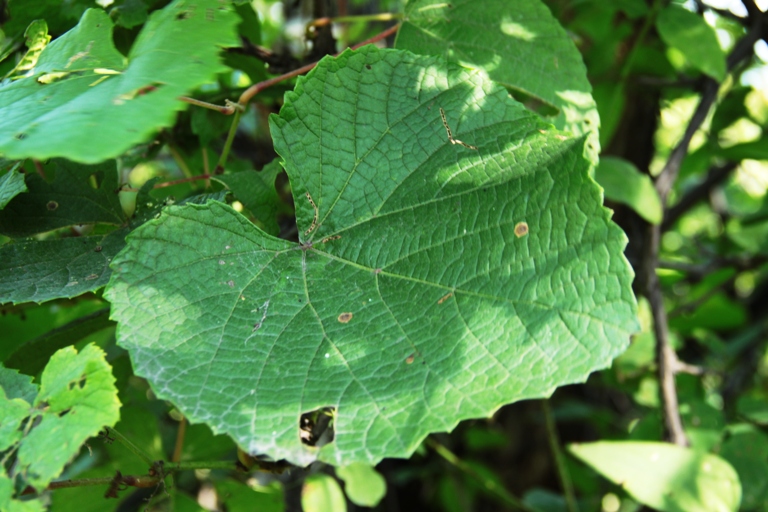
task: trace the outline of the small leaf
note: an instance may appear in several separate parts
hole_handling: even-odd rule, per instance
[[[48,33],[48,27],[45,20],[34,20],[26,30],[24,35],[26,40],[27,52],[13,69],[5,76],[21,75],[25,72],[34,68],[40,55],[51,39]]]
[[[741,498],[741,487],[738,476],[730,464],[718,456],[700,452],[666,443],[648,442],[598,442],[569,445],[571,453],[589,465],[605,477],[623,488],[638,502],[663,512],[697,512],[702,510],[737,511]]]
[[[541,0],[525,0],[512,3],[507,0],[410,0],[405,9],[405,19],[397,35],[396,47],[422,54],[446,56],[467,66],[485,70],[492,79],[508,88],[522,92],[558,109],[559,113],[552,121],[557,128],[567,130],[576,135],[588,134],[586,153],[596,163],[599,150],[598,130],[600,122],[582,58],[572,39]]]
[[[28,500],[19,500],[13,499],[14,482],[6,476],[4,468],[0,470],[0,509],[4,512],[45,512],[46,508],[40,499]]]
[[[18,370],[11,369],[7,367],[0,366],[0,386],[5,392],[6,396],[9,400],[19,398],[30,404],[34,401],[38,391],[37,385],[32,383],[33,377],[19,373]]]
[[[25,174],[21,168],[21,161],[15,165],[5,174],[0,179],[0,209],[4,209],[12,199],[19,194],[27,191],[25,180]]]
[[[124,246],[127,229],[122,229],[103,236],[74,237],[45,240],[25,240],[8,243],[0,247],[0,303],[43,302],[59,298],[71,298],[87,292],[96,290],[106,285],[111,275],[109,263]]]
[[[88,345],[79,354],[71,347],[60,350],[53,355],[42,374],[40,391],[34,403],[35,415],[40,419],[22,441],[18,454],[19,471],[24,475],[28,483],[38,490],[44,489],[50,481],[61,473],[64,467],[78,452],[83,443],[90,437],[96,435],[102,427],[115,425],[119,417],[119,403],[110,366],[105,360],[103,351],[94,345]]]
[[[720,46],[714,29],[700,16],[675,4],[666,7],[659,13],[656,23],[657,30],[663,41],[668,45],[678,50],[683,54],[690,65],[719,81],[724,81],[726,74],[726,65],[725,54]]]
[[[218,0],[176,0],[165,8],[153,13],[136,40],[126,61],[112,43],[112,22],[104,11],[95,8],[86,11],[79,25],[47,46],[30,76],[0,87],[0,151],[11,158],[64,156],[75,161],[93,163],[117,156],[151,136],[158,129],[172,124],[177,111],[186,106],[177,97],[187,94],[225,69],[219,62],[217,45],[236,44],[233,28],[238,18]],[[107,75],[96,72],[99,68],[121,71],[120,75]],[[41,87],[40,78],[59,78],[47,84]]]
[[[336,473],[339,478],[345,482],[345,492],[348,498],[355,504],[362,507],[376,507],[386,493],[386,482],[380,473],[377,472],[372,466],[362,463],[355,463],[350,465],[337,468]]]
[[[660,199],[649,176],[640,172],[632,163],[618,157],[602,157],[595,173],[595,180],[604,188],[605,198],[628,205],[642,217],[652,224],[659,224],[663,216],[663,211]]]
[[[23,433],[20,429],[22,422],[29,417],[31,410],[31,405],[21,398],[15,398],[6,395],[4,388],[0,388],[0,417],[3,420],[0,424],[0,452],[4,452],[9,448],[18,443],[23,438]],[[3,368],[3,373],[9,371]]]
[[[301,501],[304,512],[325,512],[329,511],[338,512],[346,512],[347,508],[344,496],[339,485],[333,477],[322,473],[318,473],[307,477],[302,488]]]

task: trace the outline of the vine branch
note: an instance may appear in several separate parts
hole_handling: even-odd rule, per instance
[[[683,446],[688,446],[688,440],[683,428],[679,410],[675,379],[676,372],[683,368],[670,344],[667,314],[664,306],[662,290],[656,270],[659,265],[659,254],[662,225],[649,225],[645,247],[644,268],[646,294],[650,303],[653,320],[653,328],[656,339],[657,372],[665,435],[670,442]],[[671,153],[655,183],[655,187],[661,199],[662,204],[666,205],[670,193],[678,176],[682,162],[687,154],[692,137],[704,122],[717,98],[719,85],[713,78],[705,77],[700,101],[680,140]],[[751,30],[739,40],[727,58],[727,65],[729,72],[743,60],[751,56],[753,45],[760,36],[762,23],[762,13],[752,15]]]

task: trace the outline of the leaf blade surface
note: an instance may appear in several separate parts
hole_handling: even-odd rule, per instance
[[[583,380],[622,351],[635,327],[631,272],[621,253],[626,240],[601,206],[599,189],[587,175],[588,162],[582,157],[583,141],[569,140],[507,97],[507,92],[478,74],[437,58],[369,47],[324,61],[286,97],[286,105],[271,123],[275,144],[291,180],[297,212],[300,245],[267,236],[230,208],[218,203],[171,208],[130,235],[127,247],[113,262],[113,277],[105,294],[112,303],[120,343],[130,351],[137,372],[149,378],[159,395],[175,402],[192,421],[205,421],[216,431],[228,432],[245,450],[305,465],[317,458],[340,465],[409,456],[429,432],[450,430],[462,419],[488,415],[507,402],[550,394],[556,385]],[[319,448],[301,443],[300,415],[329,407],[335,409],[333,442]],[[442,107],[454,137],[477,146],[477,150],[451,143],[439,112]]]

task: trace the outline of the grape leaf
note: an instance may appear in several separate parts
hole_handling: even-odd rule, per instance
[[[32,376],[21,374],[16,370],[0,366],[0,386],[4,391],[7,398],[12,400],[13,399],[19,398],[31,404],[37,394],[37,386],[32,383]]]
[[[47,46],[29,77],[0,86],[0,152],[11,158],[63,156],[75,161],[94,163],[120,155],[132,146],[147,139],[158,129],[172,124],[176,113],[186,105],[177,99],[210,79],[225,68],[219,62],[217,45],[236,44],[233,28],[238,19],[222,2],[215,0],[176,0],[165,8],[153,13],[136,40],[126,61],[111,42],[113,22],[103,10],[88,9],[76,27]]]
[[[12,168],[0,178],[0,209],[3,209],[13,198],[19,194],[27,191],[23,169],[20,169],[20,162]]]
[[[40,390],[33,404],[35,410],[28,410],[34,417],[34,426],[21,441],[18,453],[18,468],[29,484],[39,490],[45,488],[52,479],[59,475],[70,459],[76,455],[87,438],[96,435],[102,427],[115,425],[119,417],[119,403],[110,366],[105,360],[105,353],[95,345],[88,345],[78,354],[73,346],[60,350],[53,355],[42,373]]]
[[[113,276],[105,292],[118,325],[118,343],[129,350],[136,373],[148,378],[160,398],[171,400],[192,422],[206,422],[216,432],[225,432],[250,453],[306,464],[317,458],[339,465],[409,456],[429,432],[451,430],[461,419],[488,416],[506,402],[549,395],[557,385],[581,381],[625,349],[636,324],[631,269],[621,253],[627,240],[602,207],[599,188],[588,176],[582,139],[569,139],[528,111],[482,74],[440,58],[368,47],[323,61],[287,95],[279,117],[271,117],[271,133],[290,179],[297,211],[300,244],[269,237],[225,204],[173,207],[133,232],[112,264]],[[300,415],[328,407],[334,409],[334,440],[320,448],[301,442]]]
[[[27,174],[26,179],[27,193],[18,195],[12,199],[0,213],[0,233],[12,237],[24,237],[58,228],[75,225],[100,222],[118,225],[124,223],[126,219],[119,201],[118,193],[117,173],[114,161],[92,166],[87,166],[60,160],[56,162],[56,177],[50,185],[37,174]],[[90,176],[97,173],[102,177],[99,188],[93,188],[89,182]]]
[[[577,135],[588,134],[588,141],[585,154],[596,164],[599,151],[599,117],[581,55],[568,34],[540,0],[528,0],[511,3],[507,0],[410,0],[405,9],[405,19],[397,34],[396,47],[423,54],[440,55],[456,60],[467,66],[484,69],[494,81],[555,107],[560,112],[552,121],[555,126]]]
[[[71,298],[101,288],[107,284],[112,271],[108,267],[111,260],[125,245],[124,238],[128,229],[122,229],[103,236],[76,237],[47,240],[27,240],[10,243],[0,246],[0,303],[42,302],[59,298]]]

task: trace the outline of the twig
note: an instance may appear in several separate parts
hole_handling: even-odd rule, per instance
[[[706,198],[714,188],[723,182],[738,165],[736,162],[730,162],[722,166],[711,169],[704,181],[693,188],[686,194],[672,207],[667,210],[665,214],[661,229],[665,231],[671,228],[678,219],[700,201]]]
[[[318,62],[314,62],[292,71],[265,81],[255,84],[244,91],[238,100],[238,104],[244,107],[255,95],[264,90],[277,84],[308,72],[316,66]],[[393,34],[399,29],[399,25],[394,25],[373,37],[352,47],[353,50],[361,47],[365,45],[374,43],[387,37]]]
[[[645,287],[652,311],[654,333],[656,337],[656,353],[660,398],[664,423],[665,437],[672,443],[683,446],[688,445],[688,441],[682,426],[675,384],[675,372],[679,365],[676,354],[670,345],[667,315],[664,305],[661,287],[656,271],[658,260],[661,235],[661,225],[649,225],[644,261]],[[654,184],[663,204],[666,205],[669,194],[676,180],[683,160],[688,152],[690,141],[707,116],[717,97],[719,86],[713,78],[705,78],[701,99],[680,141],[673,150]],[[729,71],[744,58],[751,55],[753,45],[759,36],[762,17],[762,13],[752,16],[752,30],[738,42],[726,60]]]
[[[260,82],[251,86],[242,93],[237,103],[238,107],[231,125],[225,145],[215,170],[216,174],[222,174],[236,131],[241,113],[244,112],[248,103],[255,95],[264,90],[277,84],[308,72],[316,66],[318,62],[314,62],[300,68],[265,81]],[[395,25],[367,40],[356,45],[351,49],[356,49],[362,46],[384,39],[398,30],[399,25]]]
[[[104,427],[105,432],[104,437],[108,438],[111,436],[116,440],[120,442],[141,459],[151,468],[156,462],[145,452],[134,444],[124,436],[114,429],[110,427]]]
[[[541,401],[543,411],[544,415],[548,439],[565,498],[568,512],[578,512],[578,507],[571,479],[565,462],[565,458],[561,449],[560,442],[548,398]]]
[[[535,512],[503,488],[499,486],[495,481],[485,478],[443,445],[432,438],[426,438],[425,443],[430,447],[439,455],[448,462],[480,483],[483,487],[509,506],[527,512]]]

